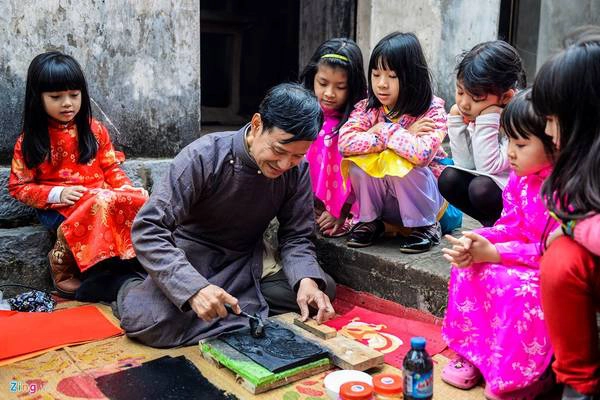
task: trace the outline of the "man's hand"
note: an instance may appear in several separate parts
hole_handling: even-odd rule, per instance
[[[66,186],[62,191],[60,195],[60,202],[67,205],[72,205],[80,199],[85,193],[88,189],[83,186]]]
[[[215,285],[209,284],[209,285],[198,291],[189,301],[190,306],[198,316],[201,319],[208,322],[217,317],[224,318],[227,316],[228,312],[224,305],[229,304],[236,315],[240,313],[241,309],[236,298],[232,296],[223,289]]]
[[[411,125],[406,129],[414,135],[420,135],[427,134],[435,130],[435,123],[433,119],[426,117],[424,117],[417,120]]]
[[[317,282],[310,278],[304,278],[300,281],[297,296],[297,300],[301,313],[301,320],[306,321],[309,316],[309,305],[319,310],[315,319],[318,324],[319,324],[332,318],[336,314],[328,296],[318,288]]]

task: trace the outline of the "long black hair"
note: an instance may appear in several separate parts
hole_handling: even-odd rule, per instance
[[[514,96],[504,109],[501,115],[501,125],[505,133],[509,138],[516,139],[528,139],[531,137],[537,137],[542,143],[546,154],[549,160],[554,161],[556,150],[551,137],[545,133],[545,128],[546,122],[543,116],[536,112],[533,106],[531,98],[531,89],[527,89]]]
[[[335,68],[342,68],[347,74],[348,95],[340,123],[334,128],[333,132],[336,133],[342,125],[346,122],[356,103],[366,97],[367,86],[364,71],[362,53],[360,49],[353,40],[346,38],[334,38],[325,41],[317,48],[299,78],[304,87],[314,92],[314,79],[320,65],[325,65]],[[327,55],[333,55],[335,56],[322,57]]]
[[[414,33],[393,32],[381,39],[372,51],[367,72],[368,86],[368,109],[381,107],[381,103],[375,95],[372,88],[371,71],[381,67],[395,72],[399,81],[399,95],[395,106],[389,112],[389,117],[393,118],[406,114],[416,117],[427,111],[432,103],[433,93],[431,76],[420,42]]]
[[[495,40],[478,44],[468,51],[461,54],[461,59],[456,68],[457,79],[462,82],[464,89],[476,97],[482,97],[488,94],[492,94],[500,97],[507,91],[511,89],[521,89],[526,87],[526,77],[521,58],[515,48],[502,40]]]
[[[548,208],[564,221],[583,218],[591,212],[600,212],[600,41],[580,41],[553,57],[541,67],[535,80],[532,99],[535,108],[541,115],[557,117],[559,128],[559,150],[553,171],[542,187],[542,192]]]
[[[96,155],[98,148],[98,144],[89,124],[92,116],[87,85],[81,67],[74,58],[56,51],[40,54],[33,59],[28,69],[23,118],[23,152],[25,163],[28,168],[34,168],[50,156],[50,140],[48,130],[48,116],[43,105],[42,92],[49,92],[71,90],[81,90],[81,107],[74,119],[77,127],[79,155],[78,162],[82,164],[86,163]]]

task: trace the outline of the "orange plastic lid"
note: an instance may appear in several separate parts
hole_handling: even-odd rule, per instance
[[[373,385],[375,393],[390,395],[401,394],[403,389],[402,379],[399,375],[395,374],[378,374],[373,376]]]
[[[373,388],[368,384],[364,382],[358,381],[351,381],[341,384],[339,394],[341,399],[346,400],[367,400],[372,398]]]

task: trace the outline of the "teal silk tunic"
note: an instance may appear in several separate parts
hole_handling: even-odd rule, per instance
[[[248,326],[245,319],[230,315],[226,318],[204,322],[191,309],[187,301],[201,289],[209,284],[217,285],[238,299],[243,310],[249,313],[259,312],[265,318],[269,309],[259,289],[262,269],[262,236],[272,218],[277,217],[280,223],[278,234],[283,269],[291,286],[295,291],[300,280],[306,277],[313,278],[324,290],[325,276],[317,262],[312,238],[315,230],[312,190],[306,161],[275,179],[264,177],[244,145],[247,126],[236,132],[222,132],[203,136],[184,148],[173,161],[166,177],[137,215],[132,228],[132,238],[138,258],[149,274],[145,281],[129,290],[120,305],[121,324],[128,336],[155,347],[168,347],[197,344],[198,340]]]

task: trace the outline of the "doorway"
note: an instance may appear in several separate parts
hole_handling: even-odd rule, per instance
[[[202,0],[200,12],[201,46],[201,119],[202,133],[238,128],[249,120],[252,114],[257,111],[260,102],[269,88],[281,82],[296,81],[298,77],[299,38],[299,0],[280,1],[272,0],[251,1],[237,0]]]

